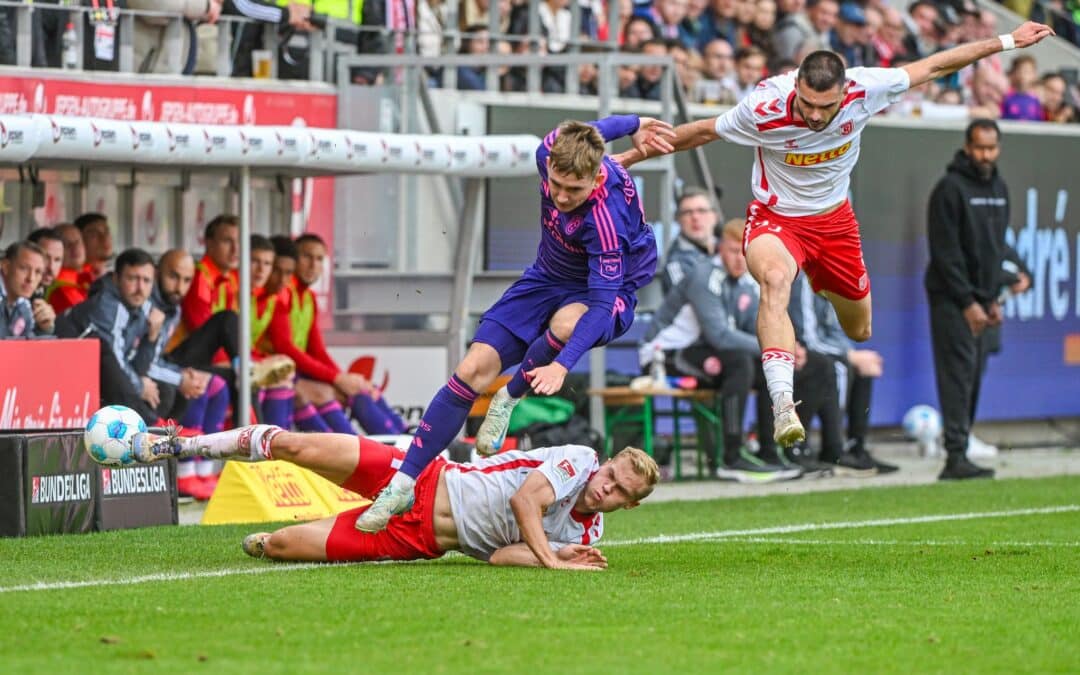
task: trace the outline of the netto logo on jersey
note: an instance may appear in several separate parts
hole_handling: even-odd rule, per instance
[[[70,502],[87,501],[91,500],[90,473],[75,473],[38,476],[32,476],[31,493],[31,504],[49,504]]]
[[[101,474],[102,482],[102,495],[106,497],[115,496],[155,493],[169,493],[169,487],[165,467],[161,465],[154,465],[112,469],[103,469]]]
[[[839,158],[846,154],[852,146],[853,142],[850,141],[840,146],[823,152],[807,153],[796,153],[790,152],[785,155],[783,163],[794,166],[810,166],[831,161]]]

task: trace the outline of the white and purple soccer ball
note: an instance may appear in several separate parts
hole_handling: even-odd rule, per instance
[[[87,452],[94,461],[100,464],[111,466],[125,466],[137,462],[131,451],[130,439],[134,434],[147,431],[147,427],[140,415],[130,408],[120,405],[109,405],[96,411],[88,422],[84,434],[84,444]]]
[[[917,442],[923,446],[930,446],[935,443],[942,433],[942,423],[940,414],[935,408],[924,404],[918,404],[909,409],[903,418],[902,425],[904,433],[908,438]]]

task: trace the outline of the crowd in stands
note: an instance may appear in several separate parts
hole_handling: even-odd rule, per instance
[[[219,29],[232,31],[233,76],[253,75],[252,51],[264,48],[264,25],[278,26],[280,42],[276,71],[279,78],[307,78],[310,33],[324,29],[327,16],[357,28],[354,33],[335,31],[335,37],[361,53],[411,50],[401,35],[414,35],[417,52],[431,57],[454,50],[462,54],[562,53],[573,44],[582,52],[606,51],[613,45],[623,52],[672,57],[682,89],[690,101],[733,105],[765,77],[794,69],[805,55],[817,49],[834,49],[851,66],[897,66],[964,42],[997,35],[995,14],[969,0],[913,0],[904,13],[882,0],[583,0],[580,4],[580,34],[574,35],[570,0],[541,0],[538,5],[539,42],[530,39],[529,3],[524,0],[498,0],[498,35],[489,34],[489,0],[416,0],[351,3],[329,0],[173,0],[167,1],[117,0],[111,7],[182,14],[185,24],[179,56],[165,48],[166,18],[142,15],[134,23],[135,68],[140,72],[215,74]],[[889,114],[946,119],[975,117],[1072,122],[1079,120],[1076,68],[1041,73],[1034,58],[1024,54],[1005,69],[999,56],[990,57],[953,75],[910,92]],[[59,68],[65,62],[63,34],[71,22],[67,12],[48,10],[58,1],[34,3],[32,64]],[[1060,35],[1080,45],[1080,10],[1072,0],[1008,0],[1005,5],[1024,16],[1052,23]],[[620,68],[618,90],[621,97],[659,100],[661,68],[646,66]],[[88,38],[82,47],[85,69],[116,70],[116,44]],[[15,9],[0,7],[0,63],[16,63]],[[494,80],[502,91],[525,91],[525,67],[500,67]],[[467,90],[487,89],[484,67],[459,67],[455,86]],[[540,86],[544,92],[566,92],[566,67],[544,66]],[[579,66],[578,94],[595,94],[598,86],[595,65]],[[352,70],[353,82],[372,83],[386,77],[373,68]],[[85,13],[85,35],[94,36],[96,20],[110,21],[107,10]],[[219,27],[222,15],[240,15],[253,22]],[[608,25],[609,1],[619,3],[618,25]],[[441,68],[429,69],[431,83],[439,87],[445,78]]]
[[[250,327],[256,404],[253,411],[235,410],[239,348],[239,220],[232,215],[219,215],[207,223],[204,232],[205,252],[196,260],[189,252],[173,248],[156,259],[142,249],[128,248],[114,257],[111,232],[106,216],[89,212],[68,223],[37,229],[26,240],[10,244],[0,262],[0,338],[74,338],[98,340],[100,349],[100,405],[121,404],[136,410],[149,426],[180,425],[183,433],[196,434],[245,423],[251,415],[279,426],[304,430],[396,435],[406,431],[406,425],[375,385],[362,375],[343,370],[327,352],[319,326],[317,305],[311,287],[321,277],[327,245],[316,235],[306,234],[297,237],[253,235],[251,243],[252,314]],[[198,460],[181,463],[177,481],[182,494],[208,499],[216,483],[217,463]]]

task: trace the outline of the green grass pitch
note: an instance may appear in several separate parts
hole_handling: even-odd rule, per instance
[[[495,568],[458,556],[416,564],[290,566],[251,560],[241,553],[238,542],[256,526],[156,528],[91,535],[0,540],[0,671],[6,673],[219,672],[467,673],[956,672],[1076,672],[1080,667],[1080,476],[659,504],[609,516],[603,542],[611,567],[602,574]]]

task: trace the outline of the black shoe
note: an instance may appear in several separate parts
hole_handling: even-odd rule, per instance
[[[809,478],[821,478],[830,477],[834,474],[833,465],[822,462],[818,460],[807,444],[804,442],[784,450],[783,453],[789,458],[789,462],[802,468],[805,476]]]
[[[861,477],[869,477],[877,474],[878,470],[872,459],[867,455],[860,456],[846,451],[834,458],[822,457],[821,461],[831,465],[836,476]]]
[[[939,480],[993,479],[995,472],[993,469],[981,467],[973,463],[961,454],[948,459],[945,467],[938,477]]]
[[[741,456],[734,461],[718,468],[715,475],[718,479],[734,481],[741,483],[768,483],[796,479],[802,475],[802,470],[797,468],[789,468],[779,465],[767,464],[760,461]]]
[[[868,458],[870,463],[874,464],[878,474],[886,474],[898,471],[899,467],[879,460],[872,456],[862,445],[857,444],[849,449],[849,454],[860,458],[865,465],[866,460],[862,458]]]

